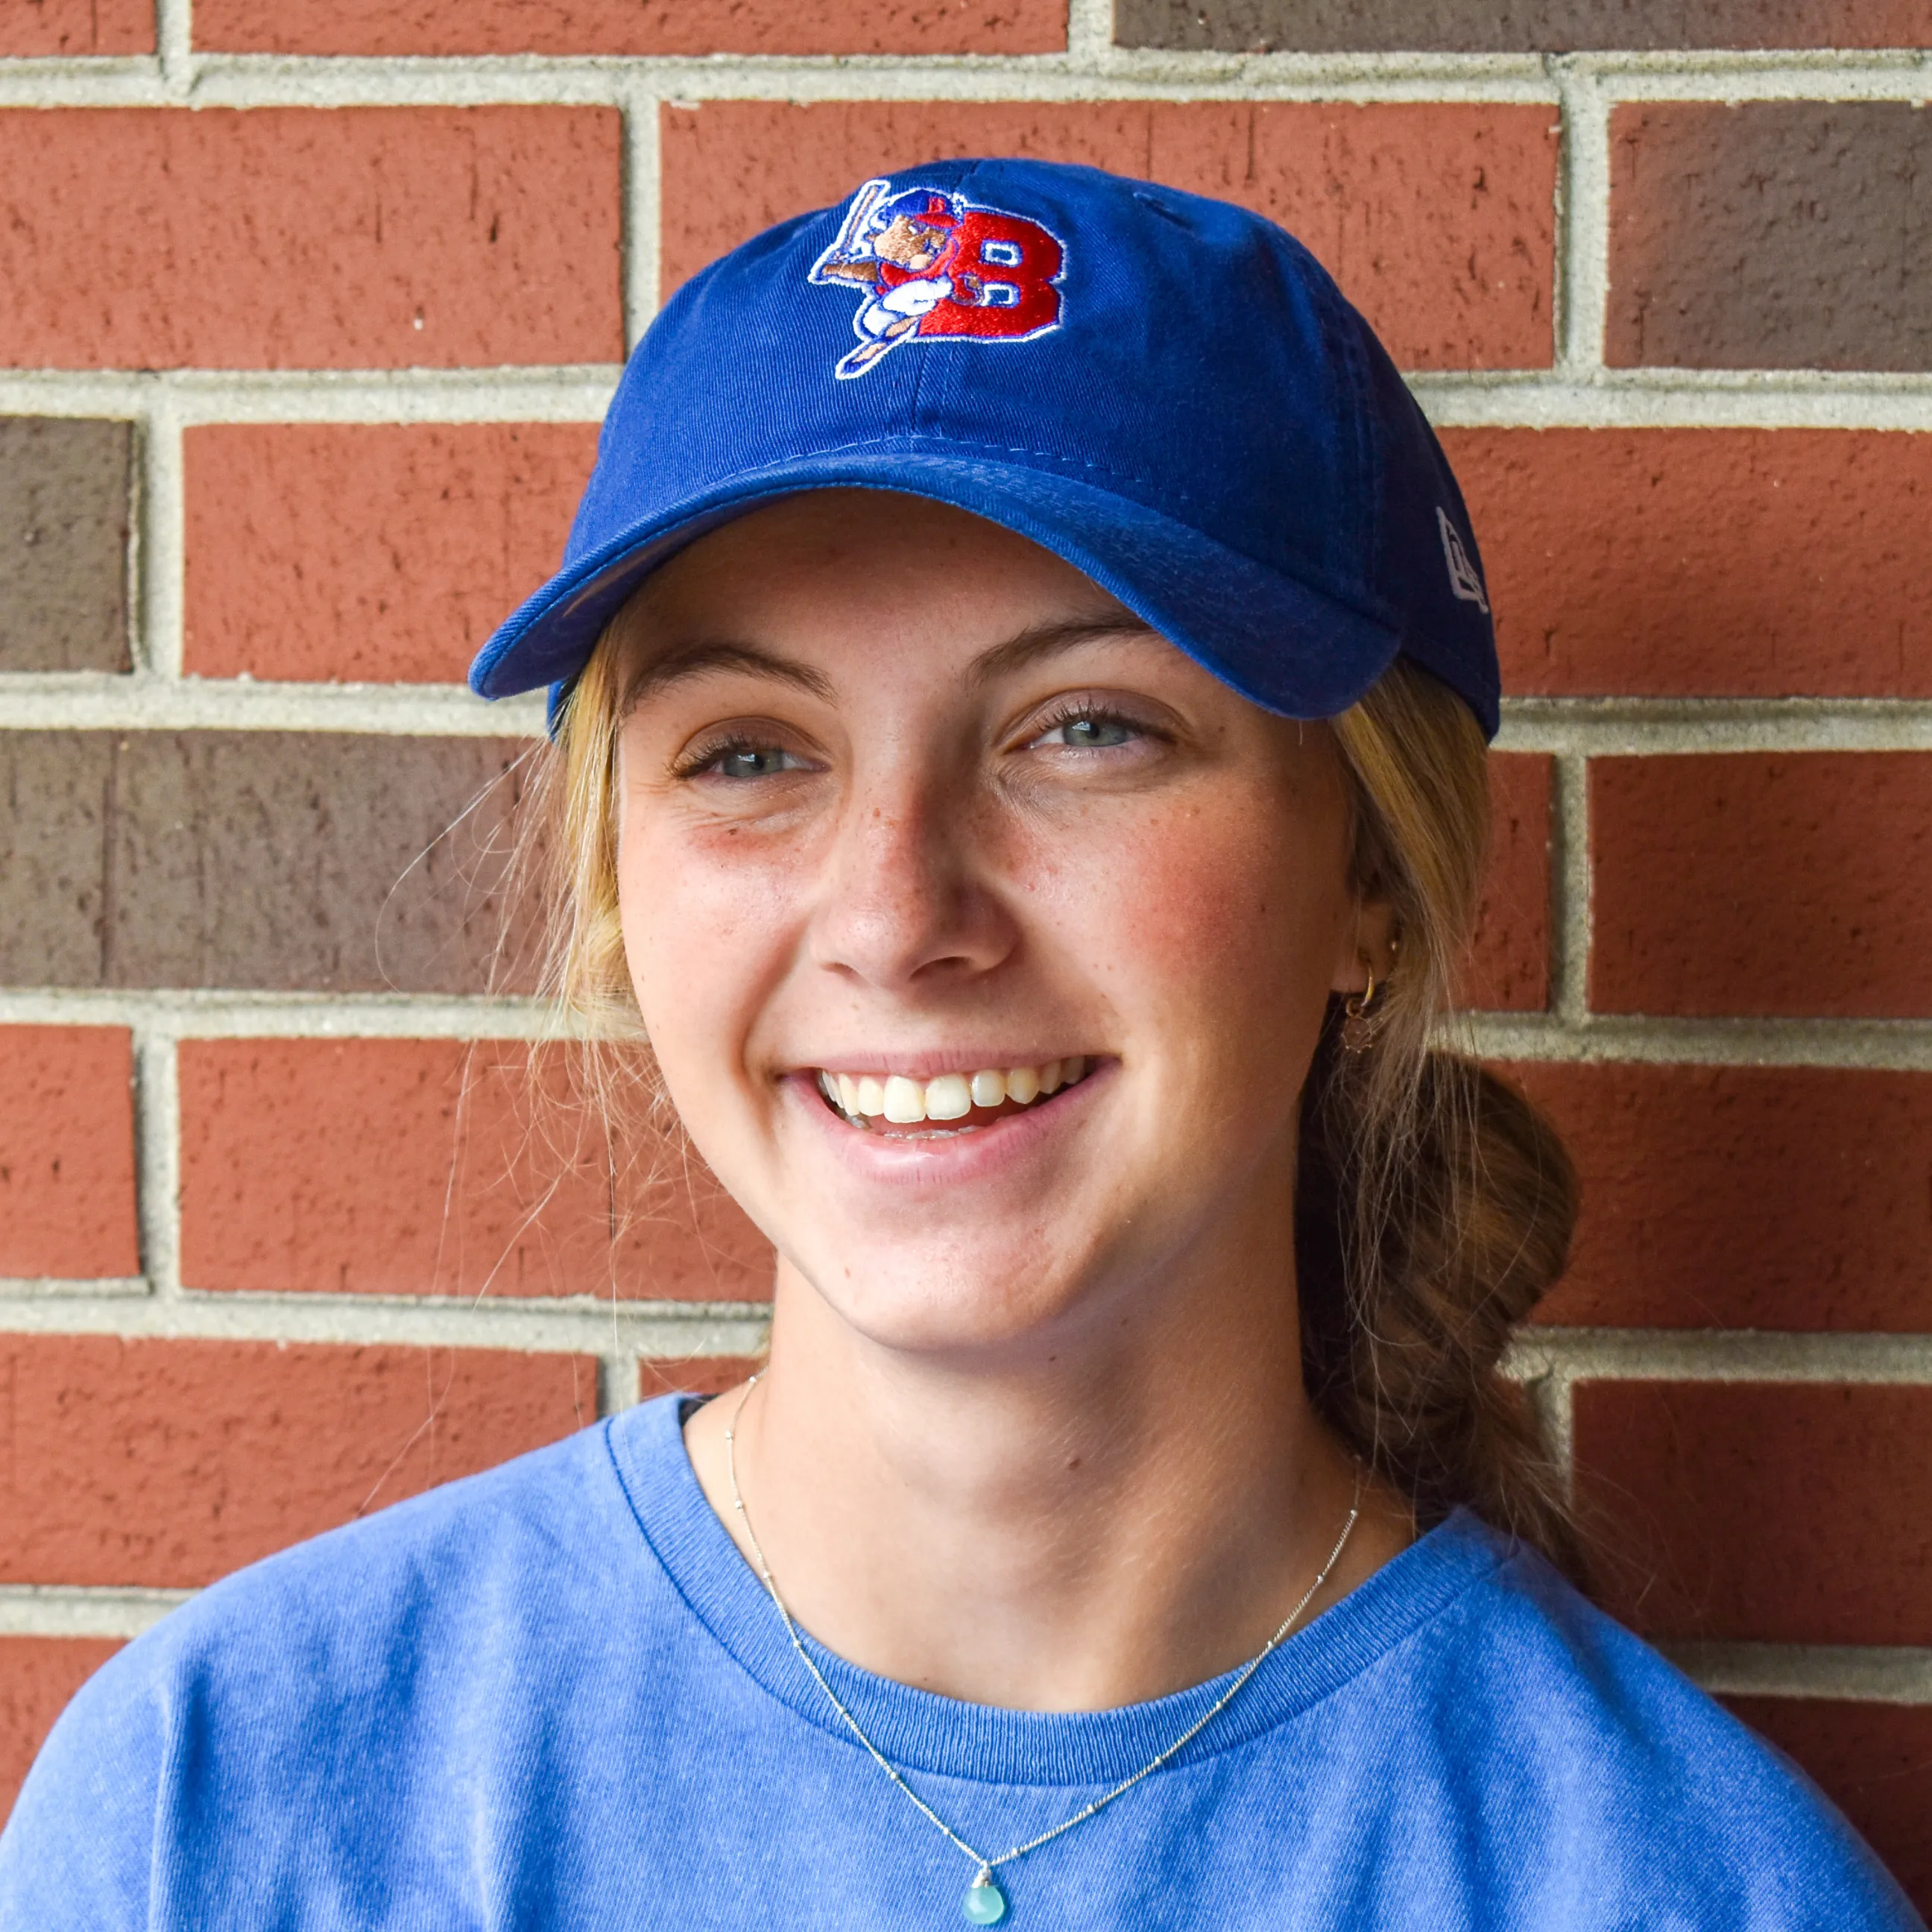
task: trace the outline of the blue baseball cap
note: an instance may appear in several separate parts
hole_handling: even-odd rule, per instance
[[[950,504],[1014,530],[1070,562],[1236,691],[1271,711],[1308,718],[1336,715],[1360,698],[1401,651],[1459,693],[1490,736],[1498,728],[1498,666],[1479,553],[1454,475],[1429,425],[1372,332],[1307,250],[1276,225],[1237,206],[1083,167],[1017,159],[939,162],[865,183],[846,202],[775,226],[710,266],[668,302],[632,356],[611,405],[560,570],[495,632],[472,664],[471,688],[492,698],[549,686],[551,717],[607,623],[652,568],[704,532],[776,498],[826,487],[898,491]]]

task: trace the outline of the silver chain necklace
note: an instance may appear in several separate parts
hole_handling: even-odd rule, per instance
[[[1140,1768],[1059,1825],[994,1857],[982,1853],[944,1821],[879,1750],[826,1678],[809,1652],[776,1583],[741,1496],[736,1466],[735,1436],[745,1406],[764,1370],[749,1378],[724,1432],[728,1476],[734,1510],[742,1521],[765,1588],[780,1616],[794,1648],[818,1688],[849,1730],[895,1786],[975,1868],[976,1875],[963,1896],[963,1915],[972,1924],[995,1925],[1006,1916],[1009,1902],[995,1876],[998,1869],[1038,1850],[1096,1815],[1174,1758],[1225,1710],[1289,1634],[1329,1577],[1346,1547],[1360,1515],[1361,1487],[1359,1475],[1346,1524],[1315,1580],[1264,1646],[1240,1670],[1232,1684],[1202,1716]]]

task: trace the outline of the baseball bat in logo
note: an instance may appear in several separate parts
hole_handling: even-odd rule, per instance
[[[814,263],[808,278],[814,284],[851,287],[865,297],[854,319],[859,344],[838,362],[832,373],[842,380],[862,376],[902,344],[949,338],[1012,343],[1034,339],[1060,326],[1065,244],[1040,223],[1003,209],[974,204],[946,190],[920,186],[893,194],[887,179],[867,181],[849,202],[835,238]]]

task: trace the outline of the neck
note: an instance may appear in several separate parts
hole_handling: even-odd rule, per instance
[[[1157,1313],[1116,1318],[1010,1355],[994,1368],[881,1348],[842,1322],[803,1280],[781,1265],[770,1365],[750,1396],[733,1391],[693,1418],[686,1438],[700,1484],[748,1558],[751,1546],[732,1504],[724,1432],[731,1427],[746,1510],[788,1610],[820,1642],[864,1668],[938,1694],[1012,1708],[1094,1710],[1154,1698],[1233,1668],[1261,1648],[1319,1572],[1346,1520],[1360,1472],[1315,1416],[1301,1386],[1294,1299],[1279,1280],[1213,1281],[1199,1297],[1166,1285]],[[1396,1552],[1410,1534],[1406,1510],[1371,1487],[1357,1532],[1306,1621]]]

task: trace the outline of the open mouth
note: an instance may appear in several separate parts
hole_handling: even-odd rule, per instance
[[[1086,1078],[1094,1064],[1087,1057],[1077,1055],[1036,1065],[943,1074],[922,1082],[902,1076],[833,1074],[820,1070],[815,1076],[818,1089],[830,1108],[856,1129],[908,1138],[929,1138],[976,1130],[1009,1115],[1033,1107]]]

